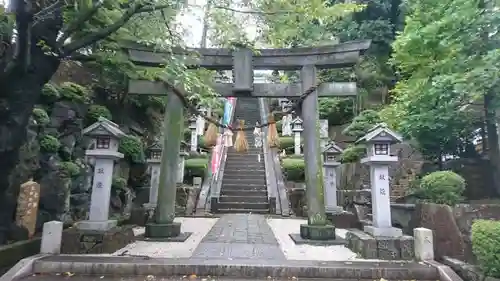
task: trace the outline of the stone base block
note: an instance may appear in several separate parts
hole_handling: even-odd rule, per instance
[[[135,242],[135,238],[133,230],[133,226],[122,226],[118,227],[115,227],[107,231],[82,230],[75,227],[67,230],[63,232],[62,237],[61,253],[66,254],[107,254],[112,253],[122,248],[131,243]]]
[[[148,239],[148,241],[159,241],[184,242],[192,233],[181,233],[181,223],[173,222],[171,223],[162,224],[154,223],[150,223],[146,224],[145,231],[145,239]]]
[[[344,211],[341,209],[340,211],[332,212],[327,212],[326,216],[329,221],[337,228],[347,229],[350,228],[359,228],[360,224],[355,214],[351,213],[353,212]]]
[[[323,246],[342,245],[346,245],[347,241],[346,240],[339,237],[334,238],[336,239],[322,240],[318,240],[306,239],[302,238],[300,234],[289,234],[289,237],[294,241],[296,245],[304,245]]]
[[[86,221],[81,221],[76,224],[76,228],[81,229],[79,230],[94,231],[100,231],[102,232],[107,231],[117,226],[117,222],[116,220],[96,221],[92,221],[88,220]]]
[[[403,235],[402,229],[393,227],[382,228],[373,226],[374,225],[365,225],[364,227],[364,231],[373,236],[378,237],[390,237],[395,238],[399,237]]]
[[[356,253],[360,255],[360,258],[369,259],[394,260],[410,260],[414,259],[414,240],[412,236],[389,237],[377,237],[356,229],[349,229],[346,235],[347,247]]]
[[[300,236],[302,239],[317,240],[333,240],[336,238],[335,233],[335,226],[331,225],[317,225],[301,224],[300,227]]]

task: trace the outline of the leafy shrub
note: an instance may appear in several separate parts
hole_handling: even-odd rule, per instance
[[[294,137],[286,136],[284,136],[279,138],[280,140],[280,151],[285,150],[285,153],[288,155],[294,154],[294,148],[295,146]],[[303,142],[304,141],[301,141],[301,145]]]
[[[60,141],[55,137],[50,135],[45,135],[40,138],[39,143],[41,151],[49,153],[54,153],[58,151],[61,145]]]
[[[368,131],[370,129],[378,123],[382,122],[377,111],[371,110],[365,110],[355,117],[349,126],[344,129],[343,134],[345,134],[357,138],[364,136]]]
[[[96,122],[97,122],[99,117],[103,117],[109,120],[113,119],[112,118],[112,115],[110,111],[107,107],[100,105],[91,105],[88,110],[86,118],[89,125],[90,124]]]
[[[201,158],[203,159],[207,159],[209,158],[209,154],[202,154],[197,152],[193,152],[192,151],[188,152],[190,154],[188,154],[186,159],[197,159]]]
[[[277,131],[278,133],[282,133],[282,120],[278,120],[280,121],[276,121],[276,125]]]
[[[59,99],[60,98],[60,94],[58,88],[54,85],[50,83],[46,83],[43,87],[42,89],[41,96],[41,100],[47,103],[50,103],[55,101]]]
[[[90,99],[91,95],[91,91],[87,88],[78,84],[70,82],[65,82],[60,85],[59,90],[62,99],[68,100],[70,101],[84,103],[88,103]]]
[[[145,158],[144,146],[142,141],[139,137],[135,136],[128,135],[120,139],[119,148],[119,152],[124,154],[124,157],[129,161],[133,163],[144,163],[146,156]]]
[[[194,158],[190,159],[187,159],[184,164],[185,168],[185,177],[190,178],[196,177],[200,177],[204,178],[208,170],[209,160],[208,158]]]
[[[76,163],[68,161],[60,163],[59,167],[60,171],[67,175],[67,176],[71,178],[76,177],[80,175],[81,171],[80,167]]]
[[[473,251],[477,259],[479,266],[485,275],[496,278],[500,278],[500,221],[482,220],[475,220],[472,226],[472,245]]]
[[[34,108],[32,112],[32,115],[37,124],[42,126],[46,125],[50,122],[50,118],[45,110],[41,108]]]
[[[287,181],[302,182],[306,181],[305,180],[305,164],[304,159],[283,158],[282,163],[282,167],[283,173]]]
[[[125,189],[127,186],[127,179],[120,177],[113,177],[112,182],[112,189],[117,190]]]
[[[354,104],[354,100],[349,98],[341,98],[332,97],[328,98],[319,98],[319,117],[322,119],[327,119],[330,126],[341,125],[345,124],[351,120],[354,116],[354,109],[353,111]]]
[[[352,163],[356,162],[360,160],[364,154],[366,148],[362,145],[351,145],[344,150],[340,156],[340,162],[343,163]]]
[[[417,191],[421,197],[430,202],[440,204],[445,204],[453,206],[462,200],[462,195],[465,189],[466,182],[461,176],[451,171],[438,171],[429,174],[423,177],[420,182],[420,186]]]

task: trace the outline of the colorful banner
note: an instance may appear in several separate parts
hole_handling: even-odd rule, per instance
[[[216,176],[216,175],[218,171],[221,160],[222,147],[223,143],[222,134],[219,134],[218,138],[217,139],[216,145],[213,149],[212,157],[211,162],[211,168],[212,176]],[[232,117],[233,109],[236,103],[236,98],[232,97],[230,97],[226,99],[224,106],[224,115],[221,123],[228,126]]]

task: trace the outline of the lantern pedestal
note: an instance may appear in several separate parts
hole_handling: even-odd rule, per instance
[[[170,223],[150,223],[146,224],[145,231],[145,237],[141,240],[147,241],[170,242],[184,242],[189,238],[192,233],[190,232],[181,232],[181,223],[175,222]]]

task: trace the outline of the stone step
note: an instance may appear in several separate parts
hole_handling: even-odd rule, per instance
[[[234,179],[238,180],[240,179],[247,180],[254,179],[258,179],[259,181],[260,182],[265,185],[265,178],[265,173],[257,174],[250,174],[242,172],[237,172],[233,173],[225,173],[224,175],[224,179]],[[261,181],[262,178],[264,181]]]
[[[222,183],[223,183],[223,186],[228,184],[232,184],[237,185],[244,187],[257,186],[266,186],[266,178],[264,177],[244,178],[226,177],[226,175],[224,175]]]
[[[265,174],[265,168],[264,170],[262,166],[262,169],[250,169],[246,167],[245,168],[241,167],[234,167],[226,166],[224,170],[224,174],[241,173],[256,175]]]
[[[225,181],[223,178],[222,183],[222,190],[267,190],[267,186],[265,184],[259,183],[256,184],[252,183],[247,183],[243,184],[239,182],[235,181]]]
[[[118,281],[125,276],[136,277],[140,275],[141,279],[124,279],[132,281],[140,281],[148,279],[143,277],[150,274],[158,280],[165,276],[167,281],[182,280],[184,275],[189,276],[195,274],[200,277],[205,276],[215,276],[215,279],[223,281],[233,281],[239,278],[247,278],[240,281],[265,280],[269,276],[276,280],[287,280],[287,277],[296,277],[291,279],[312,278],[333,281],[378,280],[382,278],[389,280],[441,280],[438,267],[421,262],[375,261],[358,260],[344,261],[277,260],[251,257],[247,259],[230,260],[226,258],[215,259],[199,258],[165,258],[153,256],[149,258],[128,256],[64,255],[49,255],[33,261],[27,272],[23,269],[24,276],[33,276],[32,280],[39,280],[43,276],[51,276],[46,281],[61,280],[68,280],[63,272],[70,272],[75,275],[69,279],[83,280],[78,277],[90,273],[98,276],[98,280],[107,280],[104,278],[118,277],[112,281]],[[167,279],[173,276],[177,279]]]
[[[267,190],[249,190],[241,189],[243,190],[230,189],[226,189],[222,188],[221,191],[221,195],[224,196],[245,196],[243,197],[249,196],[253,196],[258,197],[263,196],[267,197]]]
[[[258,162],[256,158],[253,162],[252,160],[246,161],[242,159],[238,159],[227,157],[226,160],[226,164],[229,165],[236,166],[251,167],[249,166],[256,167],[264,167],[264,161]]]
[[[266,195],[262,196],[230,196],[224,195],[219,197],[219,202],[245,202],[262,203],[266,203],[268,202],[268,198]]]
[[[217,212],[218,213],[226,214],[231,213],[246,213],[263,214],[269,214],[269,209],[225,209],[219,208]]]
[[[236,210],[240,209],[259,210],[267,210],[269,206],[270,205],[266,202],[262,203],[246,202],[219,202],[218,205],[219,210],[222,209],[231,209]]]

